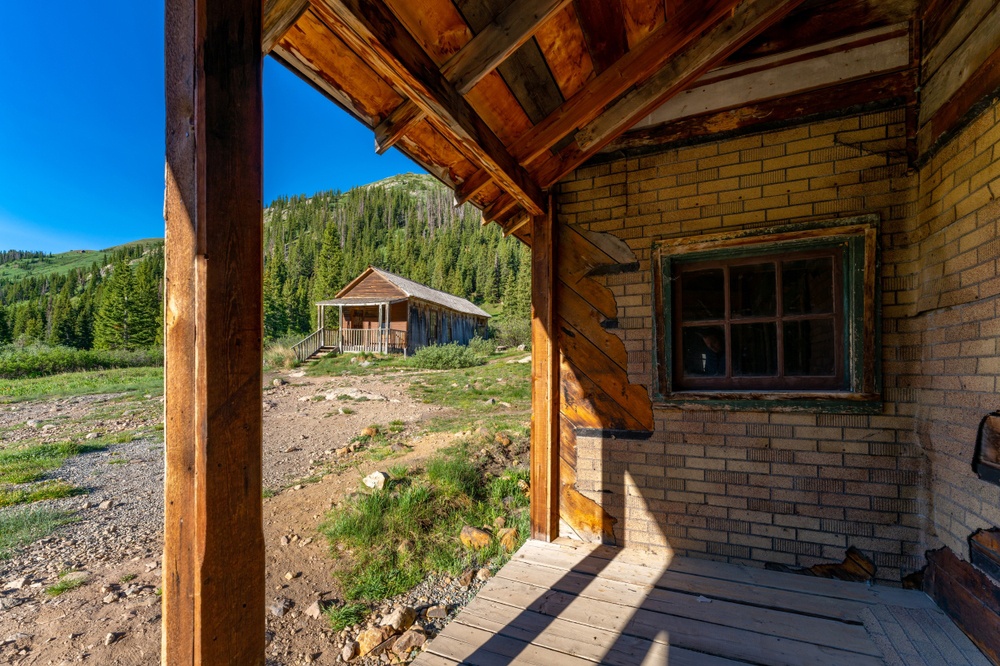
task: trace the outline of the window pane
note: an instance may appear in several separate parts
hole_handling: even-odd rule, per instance
[[[684,373],[688,376],[724,376],[726,372],[724,329],[719,326],[705,326],[701,327],[686,327],[682,329],[682,350]]]
[[[832,319],[820,319],[816,320],[784,322],[784,352],[785,374],[789,376],[830,376],[835,374],[835,348],[834,323]]]
[[[783,302],[784,314],[833,313],[833,260],[829,257],[821,257],[807,260],[789,261],[782,264]]]
[[[688,321],[719,319],[724,318],[724,274],[722,268],[705,270],[691,271],[682,273],[681,297],[682,321]]]
[[[732,370],[733,376],[773,376],[777,374],[777,324],[773,323],[734,324],[731,327],[733,356],[732,361]]]
[[[730,269],[731,301],[731,310],[732,316],[774,316],[776,309],[776,294],[775,265],[772,263],[735,266]]]

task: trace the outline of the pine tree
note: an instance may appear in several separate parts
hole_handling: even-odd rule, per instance
[[[134,347],[148,347],[154,345],[160,338],[161,322],[159,290],[159,280],[155,274],[152,262],[147,261],[140,264],[135,273],[133,284],[132,297],[129,304],[130,344]]]
[[[133,349],[131,312],[134,287],[134,278],[130,265],[124,260],[114,265],[110,278],[106,281],[94,325],[94,347],[98,349]]]
[[[74,346],[75,342],[75,330],[76,316],[71,299],[71,282],[67,280],[64,284],[58,295],[54,300],[53,304],[48,337],[50,344]]]

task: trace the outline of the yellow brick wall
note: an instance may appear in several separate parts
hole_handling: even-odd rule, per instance
[[[710,143],[670,149],[584,166],[562,182],[557,191],[557,221],[617,235],[628,243],[640,261],[640,271],[603,278],[619,303],[619,332],[628,350],[630,380],[650,387],[653,381],[653,245],[658,239],[875,213],[880,217],[884,409],[879,415],[684,410],[657,406],[655,435],[647,441],[581,439],[578,445],[578,488],[618,517],[617,536],[632,545],[669,546],[682,554],[756,563],[771,561],[803,566],[843,558],[845,548],[853,544],[875,559],[881,579],[892,580],[923,566],[923,552],[943,542],[962,553],[962,542],[975,527],[1000,523],[1000,489],[974,479],[970,468],[976,428],[983,414],[999,407],[994,377],[1000,369],[998,312],[1000,241],[996,240],[1000,181],[1000,119],[994,106],[917,173],[906,166],[903,110],[863,114]]]

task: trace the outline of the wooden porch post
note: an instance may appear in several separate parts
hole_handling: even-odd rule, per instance
[[[550,541],[559,535],[559,416],[560,406],[559,351],[556,339],[555,320],[555,292],[557,269],[556,233],[553,227],[552,204],[550,199],[549,214],[534,217],[532,221],[531,249],[532,347],[532,410],[531,433],[531,496],[530,517],[532,538]]]
[[[166,415],[165,542],[163,561],[162,663],[169,666],[221,664],[264,665],[264,606],[265,566],[262,527],[262,357],[262,66],[261,45],[262,3],[239,0],[165,0],[166,187],[165,192],[166,250]]]

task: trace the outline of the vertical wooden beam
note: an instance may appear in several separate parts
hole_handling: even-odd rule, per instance
[[[262,57],[261,53],[262,3],[237,0],[165,0],[166,183],[165,192],[166,251],[166,456],[162,663],[171,666],[202,664],[264,665],[264,552],[262,528],[262,369]]]
[[[553,226],[552,203],[550,199],[549,214],[532,218],[531,268],[532,328],[532,410],[531,433],[531,496],[530,517],[532,538],[550,541],[558,536],[559,526],[558,494],[559,490],[559,352],[555,327],[556,238]]]

